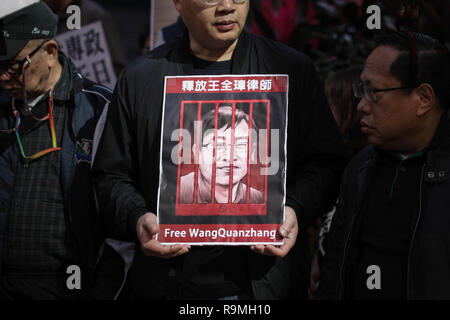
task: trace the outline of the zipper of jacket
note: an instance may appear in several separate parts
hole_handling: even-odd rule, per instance
[[[421,216],[422,210],[422,194],[423,178],[425,170],[426,162],[422,167],[421,177],[420,184],[419,189],[420,187],[419,194],[419,210],[418,215],[414,229],[412,236],[409,250],[408,254],[407,269],[407,300],[411,299],[410,290],[410,268],[412,251],[415,237],[418,227]],[[430,152],[427,158],[429,158]]]
[[[343,274],[344,266],[346,258],[346,253],[348,245],[349,240],[352,232],[354,222],[356,219],[357,214],[352,217],[352,219],[350,225],[349,232],[346,239],[344,246],[343,257],[339,272],[339,279],[340,289],[338,293],[337,300],[338,300],[342,299],[343,295],[343,291],[344,287],[343,282]]]
[[[339,282],[340,286],[339,291],[337,294],[337,300],[338,300],[342,299],[343,295],[344,286],[343,283],[343,274],[346,257],[346,252],[348,248],[349,241],[353,230],[353,226],[362,209],[367,201],[367,196],[365,196],[367,189],[369,183],[366,181],[362,187],[361,192],[364,198],[362,199],[358,209],[358,212],[354,215],[353,216],[351,221],[350,224],[349,232],[345,241],[342,261],[339,272]],[[371,166],[369,170],[373,170],[373,162],[372,162]],[[371,174],[370,180],[372,180],[373,171]]]

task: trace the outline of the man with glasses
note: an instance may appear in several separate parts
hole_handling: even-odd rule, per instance
[[[447,49],[435,39],[408,31],[381,34],[377,41],[377,46],[367,59],[361,78],[361,83],[353,85],[354,95],[361,99],[358,109],[361,114],[362,131],[372,145],[364,149],[351,161],[344,174],[338,206],[331,227],[318,297],[333,299],[450,299],[450,261],[448,253],[448,246],[450,239],[450,205],[449,201],[450,181],[450,133],[448,109],[450,105],[450,55]]]
[[[250,4],[250,0],[173,0],[187,28],[183,38],[163,45],[136,60],[122,73],[117,85],[93,169],[97,199],[106,219],[110,234],[122,240],[134,241],[141,245],[136,251],[131,271],[135,297],[143,299],[184,299],[188,298],[231,299],[255,298],[260,299],[306,298],[309,281],[310,259],[307,228],[327,207],[337,195],[338,182],[346,160],[344,148],[321,85],[312,63],[307,57],[274,41],[243,32]],[[191,75],[223,75],[227,74],[289,74],[289,101],[287,143],[287,189],[285,220],[279,231],[285,243],[278,247],[272,245],[242,246],[194,246],[182,245],[164,246],[154,239],[159,229],[156,216],[157,208],[161,120],[164,91],[164,76]],[[228,143],[224,142],[223,149],[228,149]]]
[[[89,297],[99,245],[103,238],[90,186],[89,173],[95,124],[105,106],[109,103],[110,91],[83,78],[74,67],[69,59],[58,51],[58,45],[53,38],[56,32],[57,18],[44,3],[36,1],[21,1],[24,6],[0,18],[0,86],[10,98],[0,100],[0,299],[56,299]],[[2,8],[17,5],[16,0],[2,1]],[[77,278],[68,281],[75,271]]]

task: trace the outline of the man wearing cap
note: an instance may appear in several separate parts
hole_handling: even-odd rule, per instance
[[[94,149],[93,142],[95,126],[109,100],[111,92],[107,88],[94,84],[78,73],[68,58],[58,51],[58,45],[53,38],[56,33],[57,19],[45,3],[34,1],[2,1],[0,16],[0,86],[8,93],[9,99],[0,99],[0,299],[49,299],[82,298],[88,297],[93,280],[93,272],[102,235],[99,220],[90,186],[89,171]]]

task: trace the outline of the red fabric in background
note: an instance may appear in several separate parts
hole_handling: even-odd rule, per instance
[[[315,14],[315,12],[313,4],[310,2],[308,3],[307,12],[307,16],[306,14],[308,24],[312,25],[316,25],[320,22],[316,19]],[[312,38],[310,38],[308,42],[311,47],[315,49],[318,49],[319,47],[319,39],[316,37]]]
[[[261,13],[271,28],[277,40],[285,44],[287,44],[289,37],[294,29],[296,25],[297,21],[297,10],[298,5],[297,0],[285,0],[279,9],[278,14],[276,13],[271,0],[261,0]],[[252,32],[260,35],[264,35],[262,31],[255,21],[253,21],[252,26]]]

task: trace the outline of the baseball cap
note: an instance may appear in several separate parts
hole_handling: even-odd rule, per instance
[[[6,61],[13,58],[25,47],[29,40],[38,39],[48,39],[52,38],[56,35],[58,18],[46,4],[42,2],[37,2],[3,17],[0,20],[0,61]]]

